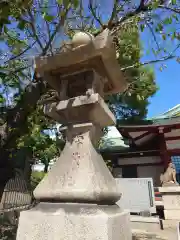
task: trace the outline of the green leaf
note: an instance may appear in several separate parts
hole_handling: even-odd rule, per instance
[[[144,26],[145,28],[144,24],[141,24],[140,27],[142,33],[144,30]]]
[[[0,96],[0,104],[3,104],[5,101],[4,97],[1,95]]]
[[[78,8],[79,4],[79,0],[74,0],[73,3],[74,7],[77,8]]]
[[[155,9],[159,6],[159,1],[152,1],[153,3],[152,4],[152,8]]]
[[[179,56],[176,60],[179,64],[180,62],[180,58]]]
[[[49,15],[48,14],[44,12],[43,14],[43,18],[47,21],[49,22],[53,21],[54,17],[55,16]]]
[[[163,20],[163,22],[166,26],[167,25],[172,23],[172,18],[170,17],[166,18]]]
[[[167,35],[163,34],[162,35],[163,40],[166,40],[166,36]]]
[[[140,95],[137,95],[137,100],[139,101],[143,100],[142,99]]]
[[[0,78],[2,82],[3,82],[5,78],[7,75],[6,73],[2,72],[0,72]],[[2,68],[1,68],[2,70],[4,69]]]
[[[4,25],[4,33],[8,34],[6,33],[8,33],[8,29],[6,25]]]
[[[176,32],[173,32],[171,39],[174,40],[176,37]]]
[[[158,55],[158,51],[152,48],[152,51],[156,57],[157,53]]]
[[[173,6],[174,5],[176,4],[176,0],[173,0],[171,1]]]
[[[20,21],[17,27],[21,30],[24,30],[26,25],[26,21],[22,21],[24,20]]]
[[[159,23],[156,28],[156,32],[159,32],[163,30],[163,25],[160,23]]]
[[[60,5],[62,5],[64,1],[62,0],[57,0],[57,3]]]
[[[177,18],[177,14],[173,14],[172,17],[177,21],[179,21],[178,16]]]

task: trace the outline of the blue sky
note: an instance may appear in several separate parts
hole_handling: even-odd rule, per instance
[[[152,117],[164,112],[169,109],[180,103],[180,64],[178,63],[174,60],[170,60],[166,62],[167,68],[165,69],[161,72],[158,68],[158,66],[155,66],[156,80],[157,83],[160,89],[159,90],[150,100],[150,104],[148,110],[148,117]]]
[[[148,118],[154,117],[168,110],[178,104],[180,104],[180,63],[177,62],[175,58],[167,61],[163,62],[157,64],[157,63],[152,66],[155,72],[155,79],[159,89],[155,95],[149,99],[150,103],[148,109]],[[144,31],[141,35],[141,39],[143,47],[143,53],[142,62],[161,58],[169,53],[173,52],[176,47],[179,43],[178,40],[171,40],[169,39],[165,41],[163,40],[161,35],[156,34],[156,40],[160,47],[162,46],[168,53],[161,52],[159,56],[155,57],[151,49],[157,49],[157,45],[153,37],[151,32],[147,26]],[[175,29],[177,29],[177,22],[174,20],[172,25],[168,25],[164,27],[163,31],[172,34]],[[180,48],[175,53],[176,56],[180,56]],[[162,64],[166,65],[166,69],[165,67],[161,72],[160,70]],[[167,12],[165,15],[160,15],[166,17]]]
[[[148,108],[148,118],[153,117],[168,110],[169,109],[180,103],[180,64],[179,64],[174,60],[170,60],[166,62],[167,68],[162,71],[162,72],[159,70],[160,64],[154,65],[155,72],[157,85],[159,86],[159,89],[157,93],[153,97],[148,100],[150,100],[150,104]],[[108,18],[112,8],[112,5],[113,1],[111,0],[100,0],[101,9],[101,13],[104,21]],[[151,48],[152,40],[152,36],[150,36],[151,33],[143,33],[141,39],[144,46],[145,51]],[[148,54],[145,53],[143,58],[142,61],[152,60],[152,53],[148,55]],[[179,50],[179,54],[180,56],[180,52]]]
[[[175,59],[164,62],[167,66],[162,72],[159,69],[162,64],[155,64],[153,65],[155,72],[155,76],[156,82],[159,87],[159,89],[153,97],[149,99],[150,103],[148,109],[148,118],[150,118],[160,114],[168,110],[176,105],[180,103],[180,64],[178,64]],[[146,61],[154,59],[152,52],[150,54],[146,54],[146,50],[151,50],[153,43],[153,38],[151,33],[145,30],[145,31],[141,36],[141,40],[143,45],[144,51],[144,55],[141,61]],[[108,19],[110,13],[112,8],[113,2],[112,0],[103,0],[103,4],[101,6],[101,11],[104,22]],[[168,41],[165,43],[163,43],[165,48],[168,50],[174,50],[175,46],[173,42]],[[158,37],[158,42],[162,45],[162,39]],[[159,14],[163,17],[165,15],[160,12]],[[167,30],[171,32],[171,27]],[[180,51],[178,51],[178,55],[180,56]]]

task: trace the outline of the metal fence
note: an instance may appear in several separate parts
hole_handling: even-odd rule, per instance
[[[4,212],[23,208],[27,208],[32,205],[33,200],[33,197],[31,188],[22,177],[17,177],[10,179],[7,183],[4,189],[0,203],[0,212]]]
[[[0,239],[16,240],[16,233],[18,224],[18,220],[19,216],[21,210],[23,210],[31,208],[34,203],[33,195],[31,186],[27,184],[26,180],[24,179],[22,175],[11,179],[6,183],[2,196],[0,200]]]

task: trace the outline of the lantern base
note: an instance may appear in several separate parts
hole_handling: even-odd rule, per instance
[[[120,240],[118,239],[127,240],[132,240],[132,236],[130,226],[130,217],[129,213],[123,211],[116,205],[109,206],[92,204],[60,203],[41,203],[34,208],[28,211],[21,212],[20,217],[19,226],[16,240],[74,240],[98,240]]]

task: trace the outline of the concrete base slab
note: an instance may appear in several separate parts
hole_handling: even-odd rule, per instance
[[[163,227],[166,228],[177,228],[177,226],[179,222],[179,220],[163,220]]]
[[[164,208],[168,210],[176,210],[174,209],[180,210],[180,193],[179,195],[170,193],[168,194],[164,194],[162,197],[164,205]]]
[[[131,228],[134,229],[140,229],[144,230],[151,231],[155,232],[160,230],[160,222],[158,217],[147,217],[135,216],[131,216],[130,218],[131,224]]]
[[[149,240],[147,239],[152,240],[171,240],[166,237],[161,236],[157,233],[153,232],[149,232],[145,230],[132,229],[134,230],[132,230],[133,236],[133,238],[131,239],[136,240]],[[174,240],[176,239],[171,239]]]
[[[168,220],[180,220],[180,210],[173,209],[175,210],[164,210],[165,219]]]
[[[120,208],[116,205],[108,206],[102,206],[94,204],[56,203],[41,203],[34,208],[28,211],[21,212],[20,217],[18,231],[16,240],[86,240],[132,240],[132,235],[130,225],[130,216],[128,212],[122,212]]]
[[[171,193],[169,192],[174,193],[180,193],[180,186],[171,186],[169,187],[159,187],[159,192],[162,193]]]

